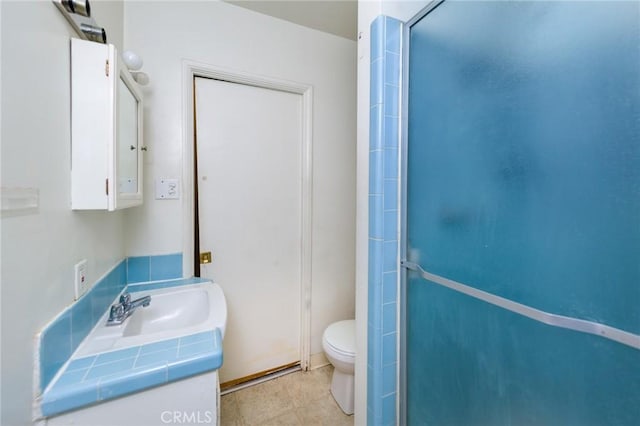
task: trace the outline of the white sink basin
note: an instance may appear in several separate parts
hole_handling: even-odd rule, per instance
[[[226,301],[222,290],[218,284],[209,282],[198,284],[131,293],[131,300],[150,295],[151,303],[146,307],[138,307],[129,318],[120,325],[114,326],[106,326],[108,310],[103,316],[95,327],[83,342],[74,356],[76,358],[115,349],[120,349],[188,335],[219,328],[223,339],[225,331],[227,316]]]
[[[159,332],[189,327],[199,324],[206,320],[210,311],[208,292],[204,289],[193,289],[193,290],[152,295],[152,303],[147,307],[139,307],[126,322],[123,332],[123,337],[146,335]]]

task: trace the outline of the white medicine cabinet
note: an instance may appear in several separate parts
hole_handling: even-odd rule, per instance
[[[114,210],[140,205],[143,201],[143,152],[147,150],[143,143],[143,100],[140,88],[118,56],[116,46],[71,38],[71,179],[72,183],[71,202],[73,210]]]

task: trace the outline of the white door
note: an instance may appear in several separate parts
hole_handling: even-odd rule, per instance
[[[219,374],[222,384],[299,361],[301,357],[301,314],[300,310],[301,274],[301,193],[302,95],[211,79],[196,77],[195,86],[200,251],[212,251],[213,263],[202,266],[201,276],[211,278],[223,288],[228,303],[228,323],[224,343],[224,362]]]

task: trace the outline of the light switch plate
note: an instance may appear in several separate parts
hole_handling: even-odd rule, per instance
[[[160,178],[155,180],[155,199],[180,199],[180,188],[178,179],[172,179]]]
[[[75,300],[79,299],[82,295],[86,293],[90,287],[87,276],[87,260],[85,259],[79,262],[74,266],[75,288]]]

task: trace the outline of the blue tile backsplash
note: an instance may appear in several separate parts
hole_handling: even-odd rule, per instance
[[[140,257],[130,257],[126,260],[127,268],[127,283],[144,282],[149,281],[150,273],[149,261],[150,257],[148,256],[142,256]]]
[[[367,405],[367,424],[372,425],[396,425],[397,371],[397,338],[398,334],[397,313],[399,268],[398,261],[399,233],[399,170],[401,75],[401,39],[403,26],[400,21],[380,15],[371,25],[370,122],[369,206],[368,330]]]
[[[181,278],[182,276],[182,254],[172,254],[168,255],[152,256],[149,261],[149,273],[150,277],[149,281],[163,280]]]
[[[92,287],[85,295],[64,311],[41,332],[39,349],[40,365],[40,390],[45,389],[57,372],[70,357],[97,322],[100,317],[126,285],[126,268],[125,259],[119,263]]]
[[[42,333],[41,337],[40,354],[40,379],[41,389],[45,388],[57,372],[69,358],[72,352],[76,349],[72,347],[72,315],[71,311],[65,311]]]
[[[177,279],[182,277],[182,262],[183,258],[181,253],[152,256],[128,257],[127,261],[127,283],[133,283],[162,280]]]
[[[84,295],[44,328],[40,335],[39,360],[40,369],[39,384],[40,391],[44,390],[62,366],[66,363],[82,341],[86,337],[109,306],[128,283],[137,283],[155,280],[169,280],[182,278],[182,253],[174,254],[155,256],[133,257],[122,260],[102,278]],[[129,291],[147,290],[154,288],[176,285],[176,282],[158,283],[134,285]],[[202,281],[194,278],[193,283]]]

